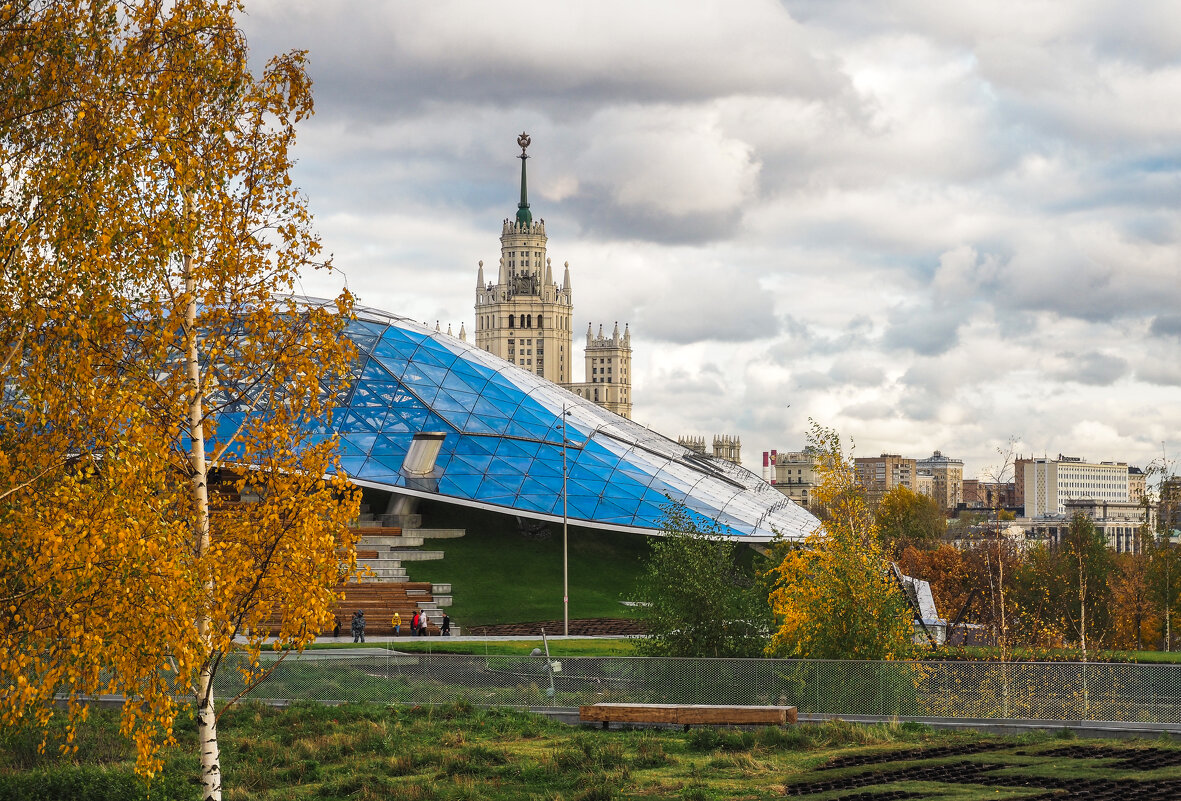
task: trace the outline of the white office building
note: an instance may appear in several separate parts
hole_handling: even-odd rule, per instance
[[[1127,463],[1107,462],[1091,463],[1077,457],[1065,457],[1060,454],[1057,459],[1035,458],[1024,463],[1025,499],[1025,517],[1032,518],[1067,514],[1067,501],[1087,501],[1101,503],[1127,503],[1129,499],[1129,476]]]

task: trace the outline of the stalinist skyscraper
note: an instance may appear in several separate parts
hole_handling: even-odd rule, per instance
[[[534,221],[528,200],[526,160],[530,137],[523,132],[518,138],[521,163],[520,198],[515,216],[504,220],[500,238],[501,252],[495,283],[486,280],[483,261],[479,262],[475,308],[475,345],[624,416],[631,416],[631,359],[630,332],[626,325],[622,336],[616,323],[613,335],[593,337],[588,326],[585,356],[586,382],[572,383],[573,344],[573,305],[569,263],[564,264],[561,286],[554,281],[551,261],[548,255],[544,220]]]

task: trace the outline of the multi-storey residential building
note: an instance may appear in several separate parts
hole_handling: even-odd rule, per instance
[[[818,481],[815,471],[816,452],[809,447],[797,452],[764,452],[764,477],[781,492],[800,505],[809,508],[815,501],[815,491]]]
[[[963,499],[963,461],[946,456],[936,449],[932,456],[915,462],[918,470],[930,473],[933,478],[933,499],[945,510],[955,510]]]
[[[962,503],[969,508],[984,508],[991,509],[1012,507],[1016,505],[1015,499],[1015,488],[1013,482],[996,482],[982,481],[978,479],[964,479],[962,483]]]
[[[531,139],[524,133],[518,139],[521,163],[520,199],[515,217],[504,219],[501,236],[501,254],[495,282],[486,281],[483,261],[479,261],[475,305],[475,345],[628,418],[631,414],[631,341],[627,325],[621,336],[617,325],[612,337],[592,336],[589,324],[584,355],[587,370],[584,383],[573,383],[573,304],[569,262],[565,263],[561,285],[554,280],[544,220],[534,221],[527,195],[526,151]]]
[[[1158,509],[1162,525],[1167,531],[1174,532],[1181,531],[1181,478],[1175,476],[1165,479],[1161,484],[1159,505]]]
[[[915,483],[914,490],[917,494],[934,499],[935,497],[935,483],[934,478],[930,471],[916,469]]]
[[[1133,466],[1128,466],[1128,484],[1129,500],[1135,503],[1142,503],[1147,493],[1147,476],[1140,468]]]
[[[1033,461],[1031,458],[1026,458],[1022,456],[1018,456],[1014,461],[1013,465],[1014,501],[1015,506],[1021,507],[1025,507],[1025,466]]]
[[[915,491],[916,461],[896,454],[882,454],[877,457],[858,457],[854,459],[854,468],[857,481],[864,487],[870,501],[874,502],[899,485]]]
[[[1052,515],[1066,515],[1066,501],[1076,500],[1113,503],[1129,503],[1129,488],[1128,467],[1126,463],[1110,462],[1090,463],[1079,457],[1067,457],[1060,454],[1057,459],[1035,458],[1024,463],[1025,517],[1034,518]]]

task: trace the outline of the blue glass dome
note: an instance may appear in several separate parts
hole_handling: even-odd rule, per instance
[[[763,543],[778,533],[798,539],[816,528],[816,518],[752,473],[728,462],[699,455],[641,425],[606,410],[542,378],[452,336],[433,331],[409,319],[368,308],[358,308],[346,332],[360,352],[357,370],[334,417],[344,471],[359,485],[545,520],[561,521],[563,512],[563,454],[565,450],[569,521],[578,525],[651,534],[659,530],[669,501],[682,503],[703,522],[713,521],[726,534]],[[431,483],[406,477],[401,468],[414,434],[424,432],[445,433]]]

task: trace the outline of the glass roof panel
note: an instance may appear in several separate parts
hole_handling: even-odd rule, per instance
[[[683,503],[704,521],[716,520],[729,533],[766,542],[776,528],[789,537],[802,537],[816,525],[816,519],[747,470],[690,453],[674,442],[456,338],[430,330],[408,319],[364,307],[347,327],[361,352],[370,352],[351,388],[336,394],[349,399],[349,409],[337,413],[333,424],[341,435],[341,460],[349,474],[397,489],[406,485],[398,471],[414,432],[446,431],[437,466],[442,470],[438,492],[463,500],[561,519],[563,421],[569,427],[566,471],[570,519],[578,524],[620,526],[648,532],[659,529],[669,497]]]

